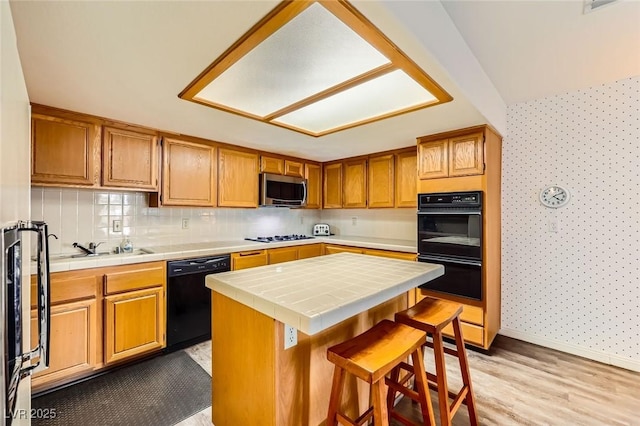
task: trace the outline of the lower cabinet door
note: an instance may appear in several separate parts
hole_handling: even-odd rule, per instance
[[[106,364],[115,362],[147,352],[159,349],[165,346],[165,303],[163,286],[147,289],[106,296],[104,300],[105,336],[105,346],[104,351]]]
[[[298,259],[298,248],[294,246],[295,247],[287,247],[272,249],[268,249],[268,264],[274,264],[296,260]]]
[[[35,389],[42,385],[92,370],[97,366],[98,338],[97,306],[96,299],[90,299],[81,301],[52,306],[50,312],[50,357],[48,369],[34,374],[32,378],[32,384]],[[37,346],[38,336],[38,327],[37,310],[31,310],[31,335],[32,347]]]

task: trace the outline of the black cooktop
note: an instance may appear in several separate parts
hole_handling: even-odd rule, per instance
[[[252,241],[268,243],[273,242],[281,242],[311,239],[315,238],[311,236],[292,234],[290,235],[266,237],[245,238],[245,240]]]

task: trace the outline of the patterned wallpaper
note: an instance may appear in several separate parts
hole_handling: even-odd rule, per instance
[[[502,333],[633,369],[640,369],[640,76],[613,83],[529,102],[512,105],[508,109],[508,135],[503,141],[502,224],[503,261],[502,266]],[[543,207],[538,198],[540,189],[549,184],[558,184],[570,189],[571,201],[564,207],[556,210]],[[558,233],[548,231],[551,219],[559,222]]]

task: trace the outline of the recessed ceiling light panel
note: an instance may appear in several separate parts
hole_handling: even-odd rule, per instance
[[[296,0],[283,2],[217,59],[180,94],[182,98],[314,136],[319,136],[428,106],[450,101],[451,97],[363,16],[345,0],[317,1]]]
[[[438,100],[400,69],[343,91],[285,115],[277,118],[274,122],[298,128],[306,129],[316,133],[321,133],[349,124],[370,122],[381,116],[397,115],[401,111],[424,107]]]

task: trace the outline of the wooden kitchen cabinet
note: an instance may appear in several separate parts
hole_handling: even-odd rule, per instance
[[[417,171],[417,150],[414,148],[407,151],[396,153],[395,158],[395,207],[400,208],[417,208],[417,182],[418,178]]]
[[[327,209],[332,208],[342,208],[342,196],[343,192],[342,179],[342,162],[323,165],[323,208]]]
[[[252,152],[238,151],[220,147],[218,159],[218,207],[257,207],[258,203],[258,155]]]
[[[322,205],[322,170],[321,166],[317,164],[305,163],[305,172],[304,176],[307,180],[307,203],[306,208],[311,209],[319,209]]]
[[[368,162],[368,207],[373,208],[394,207],[395,177],[394,154],[387,154],[380,156],[370,156]]]
[[[33,390],[37,390],[48,384],[72,376],[77,376],[83,373],[92,372],[98,365],[98,348],[99,342],[98,311],[96,298],[50,306],[50,351],[49,369],[33,374],[32,379]],[[33,309],[31,313],[31,346],[36,348],[38,340],[38,325],[37,310]]]
[[[367,208],[367,158],[344,161],[343,166],[343,171],[344,175],[343,182],[343,208]]]
[[[418,138],[418,152],[419,166],[418,173],[420,179],[430,179],[484,174],[484,140],[483,133],[475,131],[469,134],[459,135],[444,139],[433,140],[429,137]]]
[[[95,186],[99,184],[100,168],[100,138],[101,132],[99,124],[70,117],[57,117],[33,112],[31,122],[31,183],[36,184],[54,184],[64,186]],[[34,106],[34,112],[39,109]]]
[[[162,171],[162,187],[161,204],[167,206],[189,206],[212,207],[216,206],[217,176],[216,148],[210,145],[195,143],[172,138],[164,138],[162,145],[163,166]]]
[[[100,273],[90,270],[51,273],[50,284],[50,331],[49,368],[32,376],[32,385],[34,390],[39,390],[90,374],[102,365],[101,355],[102,349],[100,311],[98,301],[101,279]],[[31,347],[36,347],[38,340],[38,323],[36,306],[37,300],[37,276],[31,275]]]
[[[289,176],[300,177],[304,177],[304,167],[303,163],[291,160],[284,160],[284,175]]]
[[[104,311],[105,331],[105,360],[108,364],[164,347],[165,343],[165,300],[163,287],[154,287],[148,289],[132,291],[105,297]]]
[[[102,160],[102,185],[106,187],[133,188],[148,191],[158,191],[158,161],[159,155],[158,138],[156,134],[128,129],[127,130],[113,127],[103,126]]]
[[[306,245],[298,246],[298,259],[302,259],[320,256],[323,254],[323,249],[322,244],[312,244]]]
[[[296,260],[298,259],[298,247],[286,247],[271,249],[268,250],[268,264],[274,264]]]
[[[269,173],[282,175],[284,172],[284,163],[283,159],[274,157],[266,156],[262,155],[260,158],[260,171],[263,173]]]
[[[252,251],[231,253],[231,269],[232,271],[267,265],[268,263],[268,257],[267,250],[256,250]]]
[[[104,274],[104,339],[105,343],[104,356],[107,365],[135,356],[163,348],[166,344],[165,340],[166,328],[165,319],[166,307],[165,303],[166,271],[165,262],[150,263],[133,265],[114,269]]]

